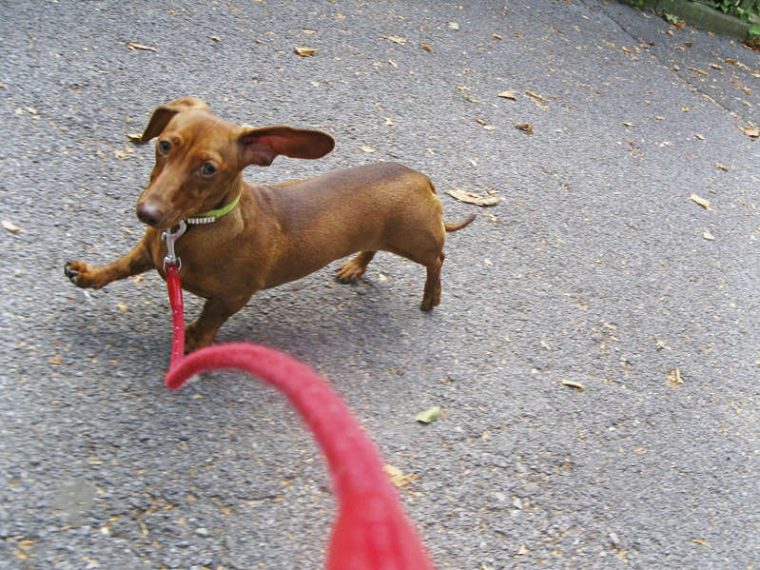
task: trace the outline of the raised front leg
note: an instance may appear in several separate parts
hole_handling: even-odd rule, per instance
[[[211,297],[206,302],[199,317],[188,326],[185,333],[185,354],[212,344],[218,330],[227,319],[246,305],[251,295],[228,298]]]
[[[69,261],[65,264],[64,271],[66,275],[72,283],[81,288],[93,288],[98,289],[114,281],[122,279],[148,271],[154,267],[146,238],[142,239],[129,253],[112,263],[102,266],[94,266],[81,261]]]

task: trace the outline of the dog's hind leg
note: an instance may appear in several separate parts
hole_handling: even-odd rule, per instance
[[[430,311],[435,306],[439,305],[441,294],[441,269],[445,256],[442,251],[434,262],[426,266],[427,276],[424,288],[423,298],[420,309],[424,311]]]

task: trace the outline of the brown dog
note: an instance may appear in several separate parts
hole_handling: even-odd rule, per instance
[[[242,180],[242,171],[249,165],[269,166],[277,155],[315,160],[332,151],[334,140],[323,132],[279,126],[254,128],[232,124],[214,115],[203,101],[188,97],[157,107],[141,139],[144,143],[158,136],[155,165],[149,183],[137,201],[136,216],[150,227],[136,247],[119,260],[98,268],[77,260],[66,263],[65,273],[78,287],[95,288],[156,268],[164,277],[163,262],[167,249],[161,234],[185,220],[189,229],[175,246],[182,263],[180,273],[184,289],[207,299],[200,316],[187,328],[185,345],[188,352],[212,343],[219,327],[246,304],[255,292],[304,277],[337,259],[360,252],[339,269],[336,277],[344,283],[359,279],[378,249],[393,252],[427,267],[427,275],[421,309],[427,311],[440,302],[440,279],[445,233],[466,227],[476,216],[451,224],[443,222],[441,204],[429,178],[400,164],[381,163],[336,171],[315,178],[272,185],[249,185]]]

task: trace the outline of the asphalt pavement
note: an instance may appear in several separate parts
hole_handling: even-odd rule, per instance
[[[675,26],[622,5],[598,1],[434,2],[284,1],[227,2],[18,2],[0,1],[0,237],[3,252],[0,371],[0,567],[11,569],[238,569],[321,568],[333,510],[329,479],[310,436],[280,396],[237,373],[215,373],[175,394],[162,387],[170,349],[170,316],[163,281],[154,273],[95,291],[77,290],[62,274],[68,258],[103,264],[126,252],[144,231],[134,214],[134,201],[148,179],[154,150],[131,145],[126,135],[141,132],[156,105],[184,95],[198,95],[229,120],[257,125],[284,124],[324,129],[336,137],[336,150],[320,161],[277,160],[270,168],[248,170],[249,180],[278,181],[380,160],[400,161],[432,177],[451,221],[478,212],[476,223],[448,238],[441,305],[428,315],[417,310],[425,277],[423,269],[388,253],[376,256],[363,283],[344,287],[331,278],[336,264],[295,283],[259,294],[221,329],[219,341],[250,340],[281,349],[311,365],[334,384],[392,465],[408,476],[400,494],[439,568],[457,570],[528,568],[760,568],[760,486],[757,472],[760,392],[760,142],[751,136],[760,123],[759,55],[733,40]],[[453,188],[504,199],[492,208],[459,202],[446,193]],[[415,422],[415,414],[437,404],[443,417],[428,426]],[[295,46],[316,49],[310,58],[295,54]],[[201,303],[188,297],[189,318]]]

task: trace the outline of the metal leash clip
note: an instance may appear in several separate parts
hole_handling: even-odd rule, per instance
[[[166,241],[167,250],[167,254],[164,258],[163,263],[164,269],[165,271],[168,265],[173,265],[180,269],[181,267],[181,260],[175,253],[175,243],[185,232],[187,228],[187,224],[184,220],[180,220],[176,231],[167,230],[161,233],[162,240]]]

